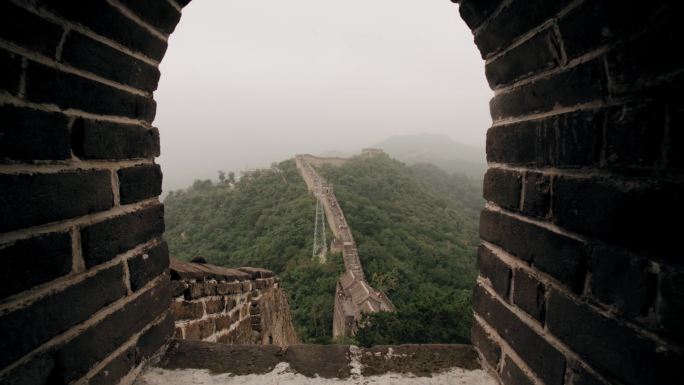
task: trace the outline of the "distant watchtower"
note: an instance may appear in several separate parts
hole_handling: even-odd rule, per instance
[[[377,148],[363,148],[360,157],[365,158],[369,158],[377,156],[386,154],[383,149]]]

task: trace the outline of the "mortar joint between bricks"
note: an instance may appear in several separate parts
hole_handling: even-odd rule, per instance
[[[166,275],[162,274],[149,282],[141,289],[129,296],[124,296],[113,303],[91,314],[89,318],[71,327],[67,330],[53,337],[8,366],[0,370],[0,378],[11,372],[18,367],[34,359],[35,357],[50,351],[81,334],[84,331],[98,324],[106,318],[124,307],[149,291],[154,289],[163,280],[169,277]]]
[[[4,93],[0,93],[0,105],[9,105],[17,107],[28,108],[44,112],[51,112],[60,113],[66,116],[105,121],[114,123],[131,124],[149,127],[153,126],[148,122],[142,120],[130,118],[122,116],[97,114],[72,108],[62,109],[51,103],[37,103],[26,100]]]
[[[160,31],[156,28],[141,18],[136,14],[124,5],[117,0],[105,0],[112,6],[117,9],[120,13],[136,23],[158,38],[167,43],[169,35],[168,35]]]
[[[71,22],[43,8],[35,6],[32,2],[17,0],[10,0],[16,5],[42,18],[60,26],[64,29],[72,30],[82,34],[135,58],[151,65],[158,66],[160,62],[151,58],[150,58],[139,52],[135,52],[128,47],[120,43],[98,34],[86,27],[80,24]]]
[[[26,72],[28,65],[28,60],[24,57],[22,57],[21,68],[21,72],[19,82],[19,88],[17,97],[21,99],[25,99],[26,97],[26,87],[27,77]]]
[[[45,56],[17,45],[15,43],[0,39],[0,47],[31,61],[68,74],[73,75],[111,87],[135,95],[151,98],[152,92],[147,91],[108,79],[101,76],[61,62],[53,58]]]
[[[69,34],[70,34],[71,30],[70,28],[66,27],[56,48],[55,57],[55,58],[58,62],[62,62],[62,56],[64,45]]]

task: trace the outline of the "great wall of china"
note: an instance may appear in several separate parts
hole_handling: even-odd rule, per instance
[[[381,311],[395,311],[395,307],[387,296],[382,292],[371,287],[365,278],[358,251],[350,228],[334,193],[333,186],[315,171],[314,165],[318,166],[326,164],[337,165],[343,164],[346,160],[342,158],[325,158],[308,155],[297,155],[295,159],[297,167],[308,188],[321,202],[324,209],[328,224],[334,237],[330,247],[341,250],[346,272],[338,280],[336,287],[333,321],[333,337],[354,336],[363,313],[369,313]]]

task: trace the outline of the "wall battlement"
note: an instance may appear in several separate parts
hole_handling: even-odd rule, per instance
[[[231,344],[255,344],[284,346],[299,343],[292,323],[288,301],[276,278],[270,270],[250,268],[230,269],[208,264],[190,263],[172,259],[170,268],[171,272],[171,283],[174,291],[171,310],[175,318],[175,327],[174,338]]]

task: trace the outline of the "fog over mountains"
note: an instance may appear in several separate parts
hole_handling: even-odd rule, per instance
[[[426,133],[410,135],[393,136],[374,146],[383,149],[392,157],[408,164],[431,163],[450,173],[461,173],[478,179],[482,178],[486,169],[486,157],[484,149],[460,143],[443,134],[436,134]]]
[[[487,167],[485,149],[461,143],[444,134],[432,133],[420,133],[422,134],[400,135],[392,136],[380,142],[367,146],[382,149],[394,158],[410,165],[425,163],[429,163],[437,166],[448,173],[459,173],[477,179],[482,179]],[[351,157],[356,153],[341,151],[328,151],[318,155],[336,157]]]

